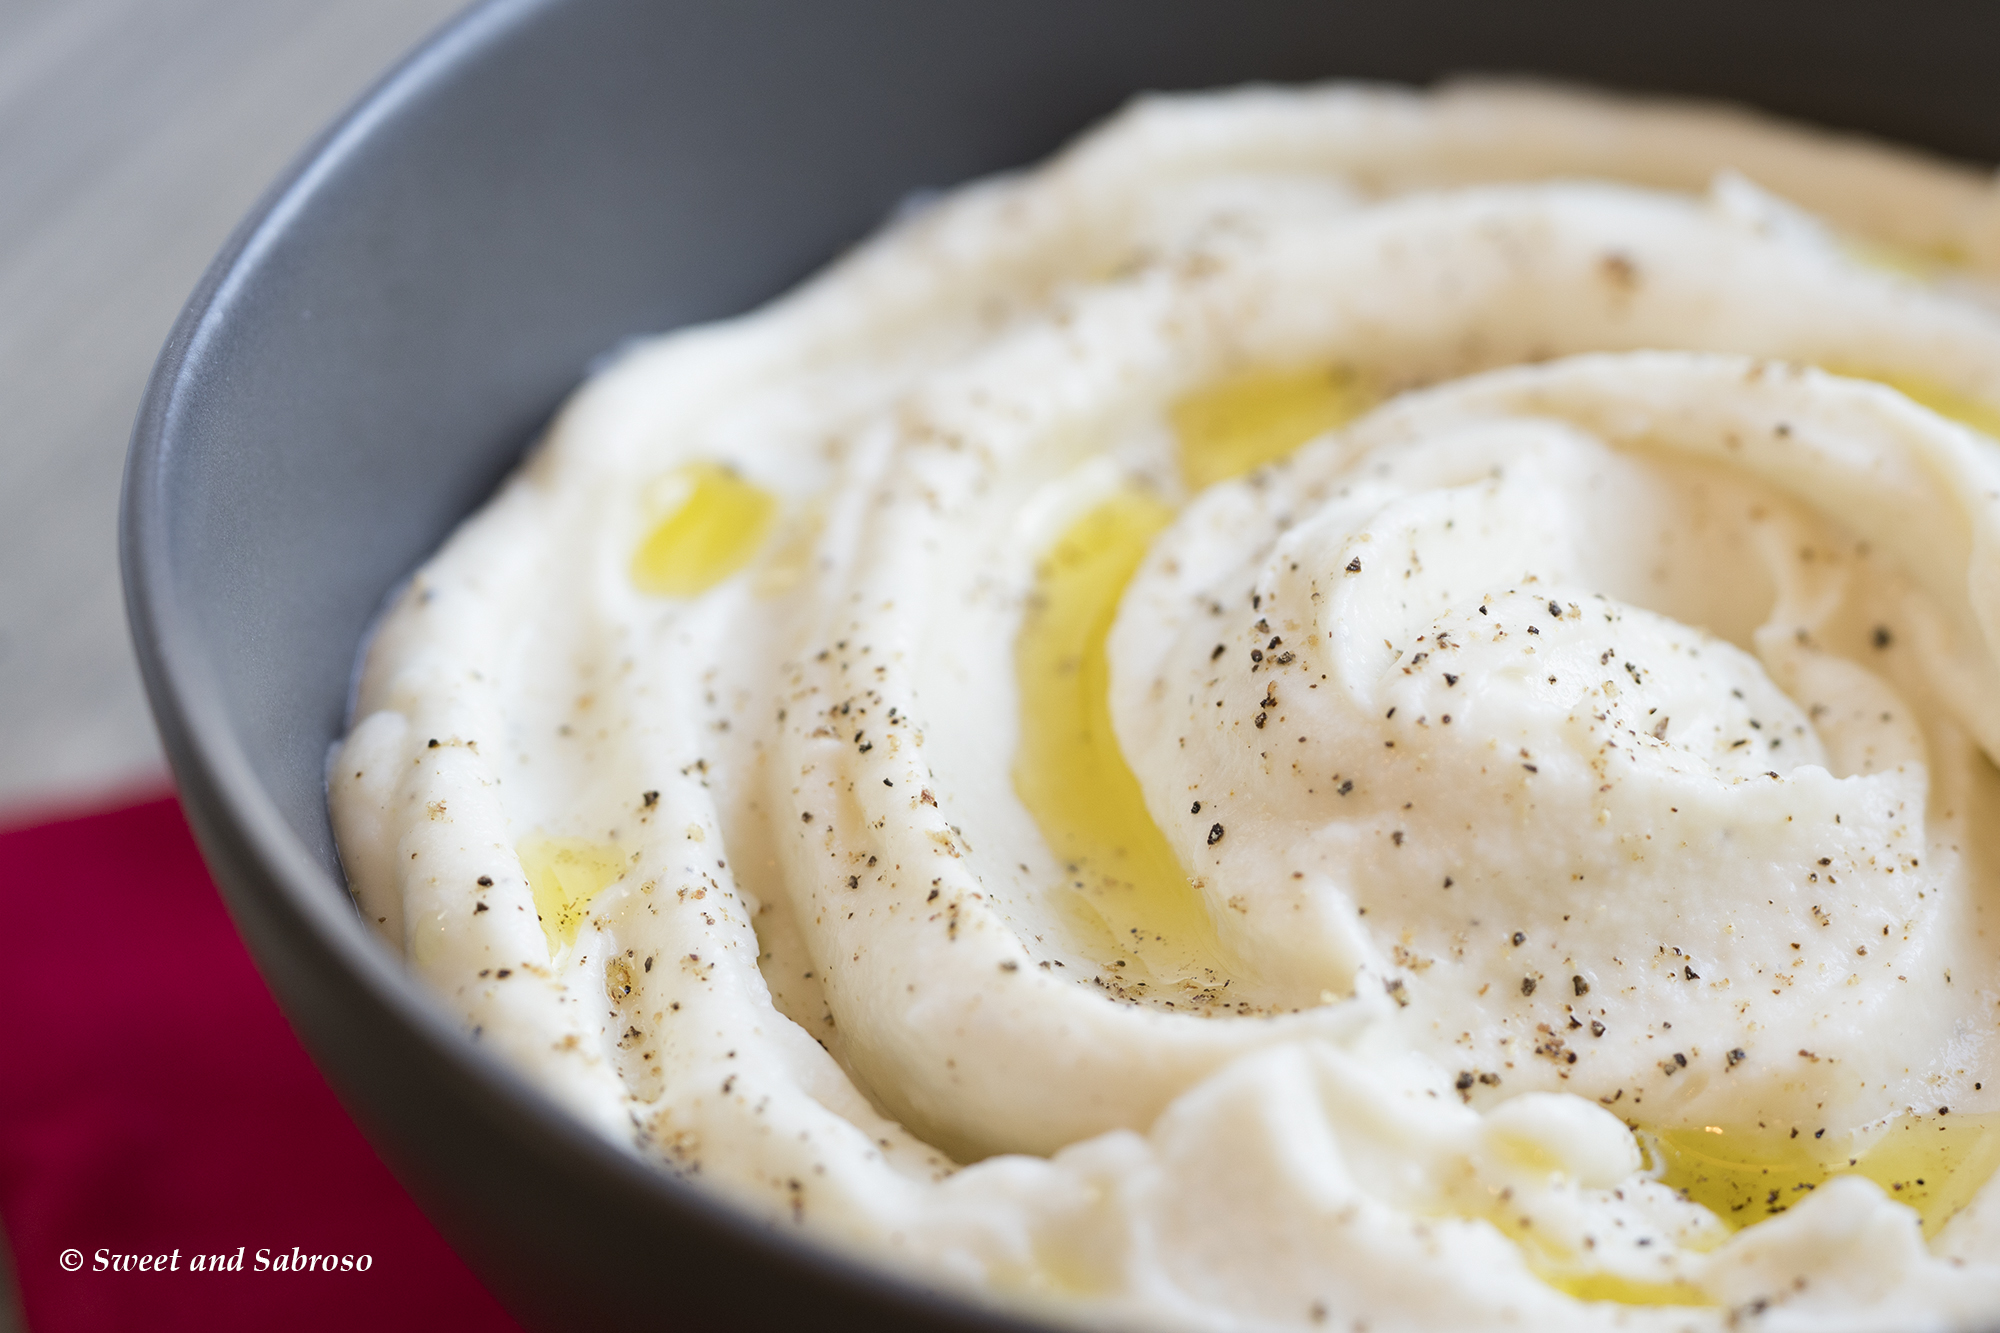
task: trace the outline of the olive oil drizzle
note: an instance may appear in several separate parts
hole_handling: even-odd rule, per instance
[[[1124,490],[1099,503],[1071,525],[1046,553],[1037,572],[1037,593],[1016,641],[1016,666],[1021,698],[1021,737],[1013,772],[1015,787],[1067,874],[1056,899],[1072,926],[1115,956],[1102,961],[1121,972],[1119,987],[1134,999],[1155,985],[1220,983],[1214,933],[1204,905],[1147,808],[1139,784],[1119,746],[1111,724],[1106,640],[1122,593],[1152,540],[1173,516],[1165,504],[1142,491]]]
[[[1228,998],[1219,942],[1200,895],[1154,821],[1111,726],[1106,642],[1121,596],[1154,537],[1173,519],[1173,509],[1149,492],[1128,488],[1103,500],[1074,522],[1047,550],[1037,569],[1035,594],[1015,644],[1021,704],[1021,739],[1014,766],[1014,785],[1067,874],[1055,898],[1069,924],[1103,954],[1122,998],[1137,998],[1164,984],[1198,1009]],[[1345,368],[1315,368],[1243,375],[1188,394],[1169,408],[1184,483],[1193,492],[1275,460],[1372,406],[1380,395]]]
[[[1351,421],[1382,400],[1381,389],[1346,367],[1320,367],[1283,371],[1260,371],[1226,380],[1183,397],[1169,408],[1169,418],[1178,443],[1180,471],[1189,490],[1195,492],[1284,457],[1306,442]]]
[[[1928,1240],[1965,1206],[2000,1165],[2000,1115],[1906,1115],[1883,1127],[1835,1136],[1821,1131],[1729,1126],[1696,1126],[1640,1134],[1661,1167],[1660,1180],[1708,1208],[1733,1231],[1784,1212],[1836,1175],[1857,1175],[1873,1181],[1892,1199],[1916,1209]]]
[[[2000,438],[2000,407],[1957,391],[1923,376],[1895,373],[1859,373],[1853,377],[1869,379],[1895,389],[1909,399],[1939,415],[1995,438]]]
[[[655,596],[687,598],[707,591],[746,565],[762,546],[776,516],[777,498],[717,462],[703,461],[682,465],[658,482],[655,506],[663,512],[631,558],[629,577],[641,591]]]
[[[574,944],[592,901],[624,875],[627,864],[618,846],[575,837],[550,837],[538,831],[519,842],[516,851],[529,885],[539,919],[552,957]]]

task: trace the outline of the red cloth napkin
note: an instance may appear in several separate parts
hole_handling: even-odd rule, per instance
[[[516,1327],[412,1203],[344,1113],[273,1003],[226,914],[174,800],[169,797],[0,834],[0,1123],[0,1204],[29,1327],[37,1333],[146,1329],[511,1329]],[[365,1271],[256,1271],[259,1250],[288,1259],[300,1255],[369,1256]],[[167,1256],[179,1250],[178,1265],[165,1272],[98,1270],[98,1255]],[[242,1271],[188,1271],[192,1257],[241,1252]],[[65,1272],[64,1251],[80,1253],[80,1269]]]

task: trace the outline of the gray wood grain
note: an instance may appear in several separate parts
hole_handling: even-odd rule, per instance
[[[460,6],[463,0],[0,0],[0,823],[75,799],[160,780],[164,770],[130,653],[117,575],[115,525],[119,476],[132,419],[151,363],[179,307],[230,229],[287,162],[377,75]]]
[[[0,822],[162,780],[164,769],[131,656],[118,584],[115,527],[119,479],[132,418],[153,359],[182,302],[236,221],[309,139],[389,65],[459,7],[463,0],[0,0]],[[0,1333],[25,1328],[9,1269],[56,1262],[53,1254],[12,1255],[0,1233]]]

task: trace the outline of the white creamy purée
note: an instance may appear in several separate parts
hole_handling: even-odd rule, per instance
[[[520,472],[414,578],[368,648],[351,734],[330,763],[331,809],[358,903],[468,1027],[604,1135],[769,1219],[893,1263],[919,1280],[1071,1322],[1168,1328],[1946,1328],[2000,1316],[2000,879],[2000,302],[2000,188],[1965,168],[1728,111],[1490,84],[1423,93],[1339,85],[1144,100],[1040,169],[945,195],[761,313],[640,344],[580,390]]]

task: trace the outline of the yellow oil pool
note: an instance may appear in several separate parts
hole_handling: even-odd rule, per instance
[[[2000,406],[1958,391],[1922,375],[1880,371],[1834,364],[1821,367],[1829,373],[1886,385],[1941,416],[2000,439]]]
[[[1867,377],[1895,388],[1913,401],[1938,414],[1991,436],[2000,438],[2000,407],[1953,390],[1941,384],[1918,376],[1904,375],[1873,375]]]
[[[1547,1273],[1541,1276],[1549,1285],[1579,1300],[1612,1302],[1629,1305],[1666,1306],[1713,1306],[1721,1303],[1693,1284],[1645,1281],[1606,1272],[1576,1274]]]
[[[1155,823],[1111,727],[1106,640],[1120,597],[1150,543],[1171,518],[1171,509],[1149,495],[1127,490],[1104,501],[1078,519],[1049,549],[1038,570],[1037,593],[1015,644],[1021,707],[1021,738],[1013,770],[1015,787],[1056,856],[1070,868],[1060,900],[1071,909],[1071,922],[1113,949],[1137,982],[1202,985],[1220,973],[1214,931],[1201,899]]]
[[[1918,1211],[1926,1238],[1933,1236],[2000,1167],[2000,1116],[1988,1115],[1906,1116],[1881,1129],[1836,1137],[1804,1128],[1794,1137],[1791,1129],[1703,1126],[1657,1131],[1642,1136],[1654,1149],[1663,1168],[1661,1180],[1712,1211],[1731,1228],[1741,1228],[1786,1211],[1827,1180],[1838,1175],[1858,1175],[1876,1182],[1891,1198]]]
[[[1183,479],[1192,492],[1284,457],[1306,441],[1345,424],[1380,401],[1380,391],[1349,369],[1319,367],[1285,372],[1258,372],[1221,382],[1182,398],[1170,407],[1169,418],[1177,438]]]
[[[1930,283],[1948,275],[1952,270],[1965,268],[1971,257],[1961,245],[1953,240],[1914,245],[1884,241],[1870,237],[1848,235],[1840,238],[1839,249],[1849,260],[1866,267]]]
[[[1852,1174],[1875,1181],[1889,1197],[1916,1210],[1927,1240],[1964,1207],[2000,1166],[2000,1115],[1912,1115],[1859,1134],[1823,1135],[1790,1127],[1695,1126],[1663,1130],[1635,1129],[1665,1183],[1711,1211],[1733,1232],[1789,1211],[1832,1177]],[[1716,1301],[1692,1283],[1651,1281],[1581,1267],[1582,1256],[1551,1247],[1551,1237],[1528,1227],[1507,1208],[1472,1206],[1471,1215],[1483,1216],[1518,1244],[1531,1268],[1549,1285],[1581,1300],[1637,1305],[1712,1305]]]
[[[1054,852],[1071,869],[1062,896],[1072,925],[1119,955],[1113,961],[1130,979],[1201,992],[1227,974],[1205,906],[1155,823],[1112,731],[1105,642],[1121,596],[1153,537],[1173,518],[1170,508],[1153,496],[1128,490],[1103,502],[1078,519],[1053,545],[1038,569],[1036,595],[1015,646],[1023,731],[1014,769],[1015,787]],[[1379,400],[1379,392],[1345,369],[1318,368],[1254,373],[1207,387],[1176,402],[1169,411],[1185,483],[1196,491],[1282,457],[1306,441],[1351,420]]]
[[[654,507],[662,514],[631,559],[630,578],[641,591],[658,596],[689,597],[708,590],[747,564],[762,545],[776,515],[776,498],[720,464],[704,461],[687,464],[669,473],[660,485]]]
[[[572,837],[554,838],[537,832],[522,840],[515,850],[530,884],[532,897],[552,956],[573,944],[592,901],[604,890],[621,878],[627,867],[625,855],[616,845]]]

